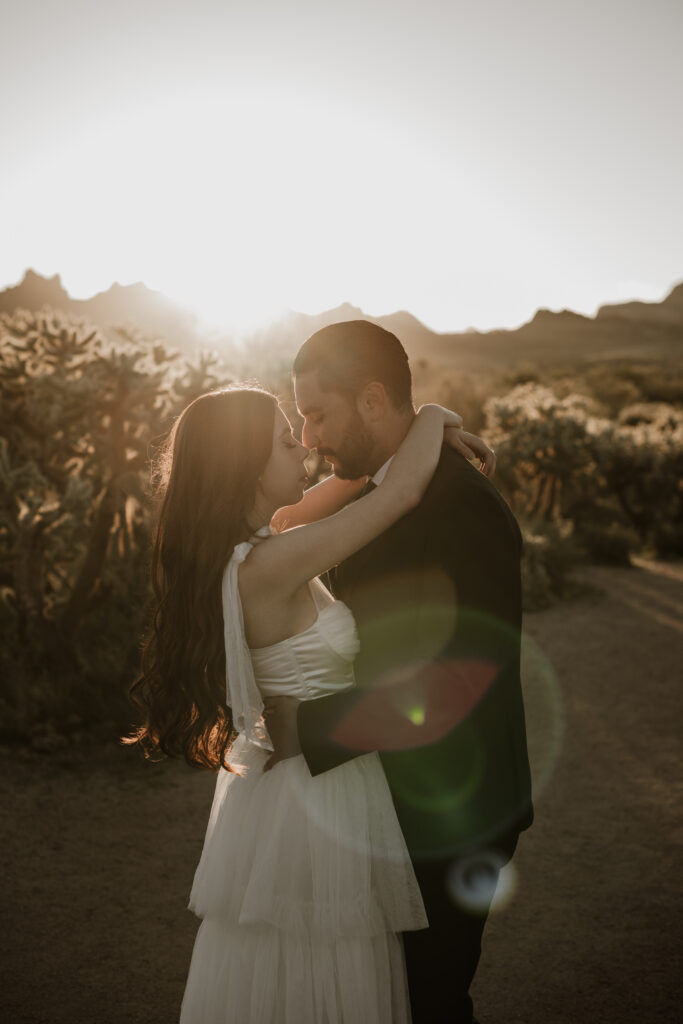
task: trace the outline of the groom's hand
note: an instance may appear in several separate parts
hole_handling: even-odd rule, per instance
[[[264,698],[264,721],[274,749],[264,765],[264,771],[268,771],[281,761],[296,756],[301,753],[297,728],[297,711],[299,702],[297,698],[285,695],[277,697],[272,696]]]

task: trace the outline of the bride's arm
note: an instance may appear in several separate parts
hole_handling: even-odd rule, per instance
[[[356,498],[368,478],[364,477],[354,480],[342,480],[333,473],[326,478],[307,490],[299,503],[277,509],[271,520],[271,526],[276,534],[290,528],[315,522],[333,514],[343,508]],[[453,425],[447,426],[444,432],[444,441],[469,460],[478,459],[481,471],[490,478],[494,476],[496,460],[493,450],[489,448],[481,438],[462,429],[462,419],[457,413],[451,413]]]
[[[292,593],[309,580],[335,565],[367,544],[419,503],[439,461],[446,427],[459,425],[461,417],[437,405],[428,405],[421,408],[393,459],[384,480],[374,491],[329,517],[274,536],[266,543],[256,547],[243,571],[242,579],[255,593],[279,591],[283,594]]]
[[[283,530],[317,521],[333,514],[349,504],[359,493],[368,478],[364,477],[357,480],[342,480],[333,473],[326,478],[305,491],[303,498],[296,504],[280,508],[274,514],[270,525],[277,534]]]

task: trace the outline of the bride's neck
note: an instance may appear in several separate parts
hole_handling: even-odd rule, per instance
[[[267,508],[257,499],[250,513],[247,517],[247,524],[252,533],[269,526],[276,509]]]

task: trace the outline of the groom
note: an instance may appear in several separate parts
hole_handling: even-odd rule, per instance
[[[314,777],[370,750],[379,752],[423,897],[430,928],[403,934],[414,1024],[470,1024],[474,1020],[469,989],[480,956],[482,932],[500,868],[513,855],[519,833],[532,823],[533,813],[519,668],[521,616],[520,559],[522,540],[517,522],[494,486],[460,454],[445,444],[436,472],[419,506],[330,572],[333,594],[350,606],[359,628],[360,650],[355,665],[356,689],[301,703],[296,712],[300,748]],[[295,401],[304,420],[303,442],[328,460],[340,478],[370,477],[369,488],[380,483],[414,416],[407,354],[395,336],[377,325],[361,320],[330,325],[310,336],[294,362]],[[277,758],[279,730],[289,709],[269,701],[266,712]],[[383,400],[370,413],[358,400],[369,381],[381,386]]]

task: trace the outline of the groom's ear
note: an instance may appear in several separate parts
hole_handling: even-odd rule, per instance
[[[357,399],[357,406],[360,413],[367,422],[376,422],[384,418],[386,414],[388,406],[388,397],[383,384],[378,381],[370,381],[365,385]]]

